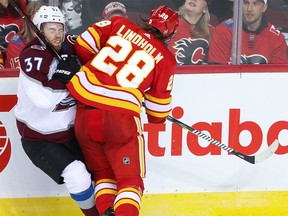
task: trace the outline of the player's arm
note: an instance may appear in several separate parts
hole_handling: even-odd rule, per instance
[[[101,21],[96,23],[92,25],[83,33],[77,37],[75,44],[75,49],[78,57],[83,65],[94,58],[95,56],[103,46],[103,42],[106,41],[109,34],[111,30],[111,21],[105,20],[106,21]]]
[[[285,40],[283,35],[281,34],[280,34],[277,39],[278,40],[273,40],[272,43],[276,43],[275,44],[274,48],[275,47],[272,52],[273,52],[271,58],[270,64],[288,64],[288,47]]]
[[[149,90],[145,92],[144,96],[145,108],[148,120],[148,122],[153,123],[164,123],[167,117],[170,113],[172,109],[172,103],[171,105],[172,99],[171,93],[173,86],[174,72],[176,67],[176,63],[171,65],[167,61],[165,65],[164,61],[162,66],[156,67],[156,70],[158,70],[155,75],[154,81],[152,86]],[[171,59],[172,63],[174,59]]]
[[[212,34],[212,37],[210,41],[210,46],[208,56],[208,60],[209,64],[227,64],[230,60],[231,55],[232,39],[232,32],[223,24],[219,24],[214,30]]]

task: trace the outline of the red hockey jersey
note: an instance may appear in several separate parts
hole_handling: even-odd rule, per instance
[[[141,110],[142,102],[144,96],[146,111],[148,117],[148,121],[155,122],[163,121],[169,114],[171,110],[171,94],[173,77],[176,66],[176,62],[174,57],[161,41],[139,27],[124,17],[116,16],[111,18],[111,21],[106,20],[94,24],[86,31],[78,37],[75,46],[76,51],[80,59],[86,65],[72,79],[67,86],[73,97],[86,105],[107,110],[129,114],[139,117]]]
[[[207,62],[208,58],[209,40],[204,38],[194,38],[192,34],[195,29],[196,28],[200,28],[194,24],[191,24],[188,22],[183,18],[179,18],[179,25],[178,30],[173,37],[168,46],[169,50],[174,54],[178,65],[189,64],[187,65],[196,64],[202,64],[203,62]],[[210,25],[209,26],[210,32],[212,33],[214,29],[214,27]]]
[[[286,50],[287,46],[283,35],[279,31],[275,29],[273,25],[267,22],[266,18],[263,17],[261,25],[256,32],[250,32],[247,30],[243,30],[245,29],[244,22],[243,25],[242,37],[241,46],[241,64],[286,64],[287,62]],[[212,36],[211,43],[209,51],[209,63],[231,64],[232,39],[233,23],[233,19],[228,19],[216,27],[216,28]]]

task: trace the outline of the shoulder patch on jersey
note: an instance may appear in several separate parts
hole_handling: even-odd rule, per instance
[[[67,40],[70,44],[74,45],[78,36],[79,35],[73,35],[67,34],[65,37],[65,42]]]
[[[37,45],[32,45],[31,48],[33,49],[40,50],[43,51],[41,50],[46,50],[46,47],[45,46]]]
[[[21,36],[20,35],[16,35],[9,41],[18,45],[20,45],[22,41],[23,41]]]
[[[144,33],[144,34],[147,38],[151,39],[151,35],[147,33]]]
[[[233,28],[233,19],[231,18],[229,19],[228,19],[222,22],[222,24],[223,24],[229,28],[229,29]]]
[[[78,36],[79,35],[66,35],[66,38],[68,42],[74,45]]]
[[[275,28],[274,25],[272,25],[269,30],[271,32],[278,36],[280,35],[280,31]]]

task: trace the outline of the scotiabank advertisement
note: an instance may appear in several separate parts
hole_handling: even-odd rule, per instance
[[[173,109],[170,116],[198,130],[229,147],[247,155],[256,155],[264,151],[277,139],[280,144],[275,154],[260,163],[252,164],[220,148],[216,145],[196,135],[169,121],[164,124],[148,124],[144,112],[142,113],[143,129],[146,141],[146,167],[145,194],[209,192],[249,191],[279,191],[288,189],[288,174],[287,170],[288,158],[288,84],[288,73],[279,72],[267,73],[249,73],[193,74],[176,74],[174,79],[173,100]],[[14,107],[16,103],[17,83],[18,77],[0,78],[0,182],[1,186],[0,198],[64,196],[68,195],[65,187],[57,185],[30,162],[22,148],[19,135],[16,128],[14,113]]]

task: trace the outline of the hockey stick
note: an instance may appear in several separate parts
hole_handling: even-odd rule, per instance
[[[277,139],[264,151],[256,155],[250,156],[237,151],[216,140],[201,132],[191,127],[176,119],[169,115],[166,119],[174,123],[198,136],[228,152],[252,164],[260,163],[261,162],[273,155],[277,149],[279,145],[279,143]]]
[[[19,14],[22,15],[22,18],[27,21],[27,22],[32,29],[35,33],[36,35],[46,46],[59,61],[61,59],[61,57],[51,44],[49,42],[47,39],[39,30],[29,18],[27,15],[19,5],[13,0],[9,0],[10,3]]]

